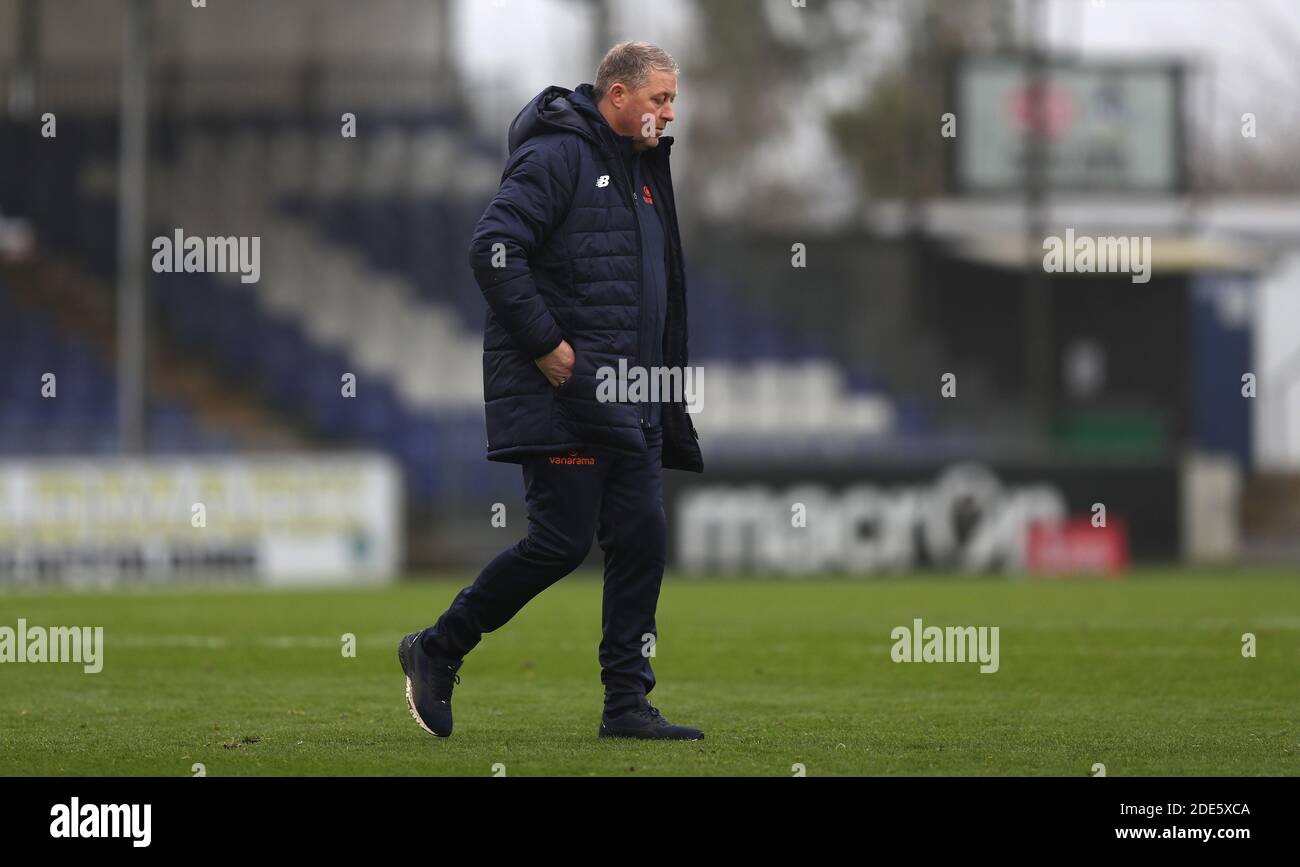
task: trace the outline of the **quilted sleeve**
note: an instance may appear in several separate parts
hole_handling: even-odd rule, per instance
[[[540,143],[517,151],[508,165],[498,191],[477,224],[470,244],[469,259],[477,282],[492,312],[518,348],[533,359],[547,354],[561,343],[562,335],[552,315],[536,288],[528,261],[565,217],[574,194],[574,183],[568,179],[571,169],[565,166],[565,148],[559,143]]]

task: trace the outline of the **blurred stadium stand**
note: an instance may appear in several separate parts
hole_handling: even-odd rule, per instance
[[[503,83],[469,82],[451,60],[443,28],[429,45],[414,39],[392,58],[354,50],[352,29],[373,25],[375,44],[403,45],[402,15],[433,16],[444,4],[390,6],[386,23],[350,4],[332,3],[313,40],[296,40],[297,19],[253,5],[239,6],[297,48],[289,60],[274,37],[240,57],[233,47],[254,32],[229,9],[195,27],[182,11],[159,7],[160,41],[151,97],[148,236],[259,236],[262,255],[260,281],[247,285],[231,274],[150,274],[148,440],[153,451],[379,450],[397,459],[405,475],[415,562],[475,561],[474,545],[500,546],[480,517],[483,502],[520,503],[519,468],[484,460],[481,349],[485,305],[467,264],[468,237],[500,180],[507,124],[521,103]],[[772,220],[706,218],[696,196],[679,195],[686,238],[691,361],[704,369],[704,407],[697,420],[708,470],[758,478],[775,463],[811,476],[869,477],[881,463],[916,461],[931,477],[956,460],[1035,461],[1046,467],[1101,460],[1171,467],[1188,451],[1230,457],[1246,475],[1260,462],[1257,416],[1238,396],[1240,372],[1254,364],[1253,283],[1294,244],[1296,211],[1173,191],[1131,196],[1053,194],[1052,222],[1102,234],[1136,232],[1155,236],[1163,267],[1139,293],[1124,275],[1041,275],[1024,249],[1023,201],[937,190],[918,200],[862,199],[859,215],[830,226],[772,229]],[[78,49],[40,64],[40,107],[58,114],[58,137],[41,139],[39,112],[12,111],[0,123],[0,165],[24,168],[0,173],[0,226],[29,225],[35,248],[0,265],[1,455],[116,452],[118,69],[80,29],[115,17],[79,0],[46,22]],[[1247,480],[1243,526],[1283,548],[1294,484],[1282,474]],[[44,371],[57,374],[60,402],[45,400],[30,386]],[[17,56],[0,69],[0,93],[13,93],[23,74]],[[940,398],[940,376],[959,371],[960,401]],[[1058,299],[1045,323],[1031,312],[1036,291]],[[1038,370],[1025,349],[1042,331],[1049,354]],[[1281,290],[1294,290],[1300,267],[1273,271]],[[355,114],[359,137],[339,136],[342,113]],[[795,240],[810,250],[806,268],[790,268]],[[345,373],[356,375],[356,398],[341,396]],[[185,40],[211,40],[207,52],[187,49]],[[1279,372],[1300,380],[1300,361]],[[310,19],[309,5],[285,4]],[[681,173],[684,188],[702,174]]]
[[[337,125],[262,114],[163,115],[153,130],[154,235],[260,235],[265,256],[260,282],[247,286],[231,275],[161,273],[152,276],[159,337],[180,354],[204,362],[212,374],[317,444],[365,444],[400,458],[414,495],[424,503],[515,492],[517,479],[482,460],[481,325],[486,308],[467,264],[467,240],[499,177],[501,157],[457,111],[368,113],[360,107],[367,134],[359,140],[340,138]],[[705,367],[705,428],[714,462],[782,450],[797,441],[813,455],[820,440],[835,454],[924,428],[924,413],[895,403],[867,364],[847,362],[811,338],[796,338],[777,311],[764,309],[715,272],[692,268],[688,278],[692,327],[692,362]],[[80,263],[86,275],[70,282],[88,299],[110,295],[115,267],[115,200],[111,180],[117,137],[111,119],[62,117],[57,147],[35,149],[32,187],[11,176],[8,213],[32,218],[43,251]],[[11,122],[0,128],[0,153],[30,146],[30,129]],[[111,450],[112,414],[101,401],[85,425]],[[188,442],[173,420],[181,410],[159,408],[160,446]],[[215,448],[240,444],[195,418],[191,441]],[[341,399],[339,383],[344,371],[358,376],[356,405]],[[111,373],[108,382],[83,387],[111,395]],[[22,441],[7,438],[5,448],[22,451]]]

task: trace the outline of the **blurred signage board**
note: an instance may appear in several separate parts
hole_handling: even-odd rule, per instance
[[[1074,518],[1061,522],[1042,522],[1031,524],[1028,529],[1025,567],[1032,575],[1049,577],[1063,575],[1097,574],[1113,578],[1127,570],[1129,563],[1126,523],[1119,518],[1108,518],[1104,525],[1098,525],[1088,518]]]
[[[1181,67],[1169,65],[1047,63],[1040,98],[1036,100],[1023,61],[1015,58],[976,58],[959,66],[954,82],[957,128],[950,173],[955,189],[967,193],[1004,193],[1023,190],[1027,142],[1031,131],[1038,129],[1046,140],[1046,187],[1048,191],[1166,193],[1182,190],[1185,181]]]
[[[381,582],[394,576],[402,560],[401,476],[390,460],[382,455],[301,455],[165,456],[150,458],[37,458],[0,461],[0,586],[103,586],[258,578],[268,584],[339,584]]]
[[[1125,527],[1123,565],[1131,552],[1134,560],[1174,560],[1180,555],[1180,473],[1173,464],[1087,463],[1031,465],[964,462],[949,464],[884,464],[874,467],[739,467],[691,479],[667,473],[664,480],[675,567],[703,574],[766,573],[802,574],[886,574],[926,569],[965,572],[1024,572],[1039,555],[1030,545],[1035,526],[1080,527],[1079,520],[1089,521],[1098,502],[1106,504],[1106,522]]]

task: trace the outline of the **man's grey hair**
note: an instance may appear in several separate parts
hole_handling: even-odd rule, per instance
[[[662,49],[647,42],[635,41],[625,41],[616,44],[609,49],[599,65],[593,89],[593,96],[598,103],[614,84],[620,82],[633,91],[645,86],[649,81],[653,69],[678,75],[679,68],[672,56]]]

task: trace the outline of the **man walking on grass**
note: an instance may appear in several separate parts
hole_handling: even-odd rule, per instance
[[[697,435],[680,394],[654,400],[613,402],[598,384],[611,369],[676,370],[683,377],[687,363],[686,285],[669,161],[673,138],[662,133],[674,116],[678,67],[666,51],[640,41],[613,45],[598,67],[595,84],[547,88],[522,109],[509,128],[509,156],[498,193],[481,217],[470,245],[470,263],[489,307],[483,355],[488,459],[522,464],[529,521],[528,536],[490,562],[432,626],[404,637],[398,648],[412,714],[425,730],[444,738],[452,733],[451,694],[465,655],[540,592],[579,567],[595,537],[604,552],[603,637],[598,650],[605,703],[598,736],[702,740],[701,730],[671,724],[647,701],[656,681],[645,649],[657,634],[655,615],[666,559],[667,529],[661,486],[662,468],[703,472]]]

